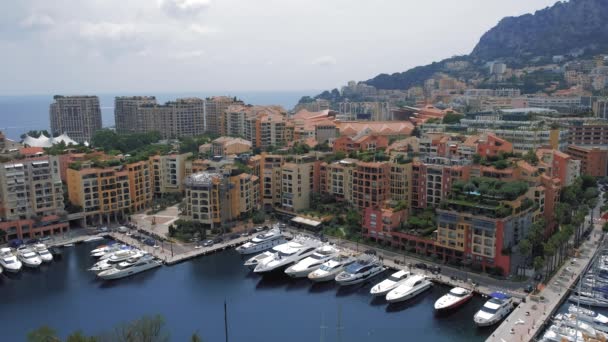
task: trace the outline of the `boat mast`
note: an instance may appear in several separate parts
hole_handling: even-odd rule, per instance
[[[227,312],[227,308],[226,299],[224,302],[224,313],[225,337],[225,341],[228,342],[229,338],[228,337],[228,327]]]

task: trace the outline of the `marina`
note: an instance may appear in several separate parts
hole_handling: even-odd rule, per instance
[[[483,341],[492,330],[475,328],[472,317],[485,300],[477,296],[456,311],[438,315],[433,308],[434,302],[451,288],[438,285],[410,301],[390,306],[381,298],[373,298],[370,294],[371,287],[391,274],[387,272],[368,283],[339,288],[335,282],[314,284],[307,279],[295,279],[280,273],[260,277],[243,266],[244,258],[232,249],[219,252],[170,267],[161,267],[127,278],[109,282],[96,279],[95,275],[86,271],[94,260],[89,253],[97,246],[93,243],[64,248],[64,260],[43,265],[38,269],[0,277],[0,288],[6,299],[0,312],[0,320],[5,321],[11,317],[30,317],[26,319],[13,320],[14,324],[2,330],[4,339],[21,342],[27,332],[43,324],[56,328],[63,337],[77,328],[91,334],[102,332],[121,322],[131,320],[147,314],[161,313],[166,319],[172,340],[186,340],[195,330],[206,340],[214,341],[223,339],[223,300],[228,301],[231,341],[266,340],[317,341],[322,336],[328,341],[372,341],[403,338],[413,329],[425,332],[418,341]],[[36,303],[36,307],[53,307],[54,315],[24,306],[25,302]],[[102,316],[98,312],[109,313]]]

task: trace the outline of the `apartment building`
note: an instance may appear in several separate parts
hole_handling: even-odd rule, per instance
[[[596,117],[604,119],[608,119],[608,99],[602,99],[594,102],[592,108],[594,113]]]
[[[273,208],[280,208],[282,203],[281,190],[282,179],[281,176],[281,166],[285,163],[284,156],[276,155],[262,154],[262,159],[260,163],[260,191],[262,204],[266,210],[270,210]]]
[[[160,133],[163,139],[167,139],[183,137],[190,137],[204,134],[204,100],[197,98],[181,98],[174,101],[169,101],[162,105],[152,102],[140,104],[136,112],[136,121],[141,123],[138,130],[134,132],[147,132],[156,131]]]
[[[352,204],[360,210],[363,210],[368,207],[377,208],[382,207],[383,203],[390,198],[390,166],[388,162],[358,162],[352,173]]]
[[[578,146],[574,145],[569,145],[566,153],[574,159],[580,161],[580,174],[598,177],[604,177],[608,175],[608,148]]]
[[[124,219],[127,214],[143,210],[149,206],[154,194],[152,184],[152,166],[150,161],[141,161],[139,162],[113,167],[100,168],[84,164],[80,167],[70,167],[67,171],[67,183],[69,200],[74,205],[82,207],[85,217],[85,222],[92,225],[112,222]]]
[[[356,165],[359,161],[355,159],[345,159],[328,164],[329,163],[321,163],[319,170],[319,192],[333,197],[338,201],[345,201],[349,203],[353,203],[352,191],[353,187],[353,171]]]
[[[569,133],[568,143],[571,145],[584,146],[593,146],[608,145],[608,121],[601,120],[597,120],[594,122],[577,122],[567,125]]]
[[[0,164],[0,229],[7,233],[4,237],[5,241],[51,235],[68,231],[70,226],[64,216],[63,191],[58,158],[53,156],[44,156],[18,160]]]
[[[207,228],[216,228],[221,227],[226,223],[234,220],[252,212],[258,208],[259,198],[259,181],[256,176],[240,173],[229,169],[221,171],[207,171],[190,175],[185,182],[185,205],[184,217],[202,223]]]
[[[581,175],[581,160],[574,158],[568,154],[557,150],[539,149],[536,152],[537,157],[542,163],[547,165],[548,170],[545,170],[550,177],[558,178],[564,186],[572,185],[575,179]]]
[[[523,99],[527,102],[527,107],[541,108],[545,108],[554,109],[560,111],[567,111],[576,110],[580,108],[581,104],[581,96],[540,96],[538,97],[527,97]]]
[[[434,157],[428,156],[421,159],[414,160],[412,167],[411,196],[411,207],[421,209],[429,207],[437,207],[447,196],[453,184],[456,180],[467,179],[471,170],[470,161],[463,159],[453,159],[441,157]]]
[[[150,158],[152,164],[153,176],[153,190],[155,195],[159,196],[165,193],[181,193],[184,189],[184,182],[186,175],[186,162],[192,155],[192,153],[186,153],[182,154],[157,155]]]
[[[509,142],[513,145],[513,152],[518,153],[525,153],[531,150],[535,150],[538,148],[550,148],[565,151],[568,145],[568,140],[569,134],[568,130],[544,128],[536,129],[531,128],[511,129],[500,129],[480,128],[476,131],[484,133],[492,133],[501,138]]]
[[[292,212],[298,212],[309,208],[314,180],[314,164],[317,159],[313,156],[297,156],[293,162],[288,162],[282,165],[281,170],[281,181],[280,185],[281,191],[281,209]]]
[[[224,157],[230,155],[238,155],[244,153],[250,152],[252,148],[252,144],[250,141],[240,138],[225,137],[221,137],[212,141],[211,146],[211,152],[213,156],[220,156]]]
[[[50,106],[50,115],[51,135],[58,135],[66,134],[79,143],[89,142],[92,140],[94,133],[102,128],[102,121],[99,100],[97,96],[64,96],[56,95],[53,102]]]
[[[334,140],[333,145],[333,152],[340,152],[349,153],[354,152],[374,152],[380,149],[386,149],[388,146],[389,138],[385,136],[370,134],[366,134],[366,132],[361,132],[363,133],[352,137],[348,136],[342,136]]]
[[[206,98],[204,105],[204,111],[202,124],[204,132],[217,135],[224,134],[222,130],[222,119],[226,111],[230,106],[237,105],[244,105],[244,103],[235,97],[219,96]],[[239,134],[235,134],[234,136],[239,136]]]
[[[116,132],[120,134],[135,133],[142,132],[142,128],[146,126],[145,118],[139,108],[140,106],[147,105],[154,106],[157,104],[155,96],[121,96],[119,97],[115,97],[115,102],[114,111]]]

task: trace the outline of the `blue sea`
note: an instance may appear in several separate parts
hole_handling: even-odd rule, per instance
[[[53,101],[53,94],[45,95],[0,96],[0,128],[10,139],[19,140],[21,135],[30,130],[36,130],[49,129],[50,125],[49,118],[49,106]],[[163,93],[159,94],[149,93],[94,94],[99,96],[102,115],[103,127],[110,127],[114,125],[114,96],[147,95],[156,96],[158,102],[162,103],[182,97],[199,97],[203,98],[218,95],[236,96],[246,103],[258,105],[280,105],[289,110],[293,108],[302,96],[315,94],[319,92],[315,90],[298,91],[256,92],[201,92],[179,93]]]

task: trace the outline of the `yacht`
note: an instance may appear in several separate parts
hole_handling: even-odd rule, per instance
[[[344,270],[344,268],[356,261],[355,257],[344,255],[339,255],[322,264],[318,269],[308,274],[308,279],[314,282],[322,282],[334,280],[337,275]]]
[[[103,260],[108,259],[113,257],[124,256],[129,257],[129,255],[133,250],[134,249],[129,246],[123,245],[117,250],[113,252],[108,252],[99,257],[99,260]]]
[[[598,331],[595,327],[590,324],[577,319],[577,317],[570,314],[557,314],[554,318],[555,321],[560,323],[564,326],[578,330],[591,337],[603,339],[605,341],[607,336],[604,332]]]
[[[587,341],[584,336],[582,332],[559,324],[556,324],[549,327],[543,336],[542,341],[553,342],[561,342],[565,341],[572,342],[580,342]]]
[[[251,269],[255,269],[258,264],[271,257],[272,257],[275,251],[274,248],[278,247],[279,246],[275,246],[272,251],[267,251],[257,255],[250,258],[245,261],[244,266],[245,266]]]
[[[99,241],[104,239],[104,237],[102,236],[97,235],[88,238],[82,241],[86,243],[87,243]]]
[[[33,251],[29,248],[25,246],[23,246],[18,248],[17,252],[19,260],[23,263],[26,267],[35,268],[39,267],[42,262],[42,261],[38,255],[38,254]]]
[[[388,278],[377,284],[371,288],[370,293],[373,296],[385,296],[389,292],[406,281],[411,274],[412,273],[402,270],[392,274]]]
[[[0,265],[8,272],[15,273],[20,271],[22,267],[22,264],[12,252],[10,248],[0,248]]]
[[[312,272],[319,268],[323,263],[338,255],[340,251],[335,246],[329,245],[324,246],[320,247],[311,255],[303,259],[297,263],[291,266],[285,270],[285,273],[291,277],[296,278],[306,277]]]
[[[98,277],[105,280],[118,279],[126,277],[137,274],[162,265],[162,262],[151,255],[146,255],[139,258],[131,258],[126,261],[121,262],[115,266],[110,269],[98,273]]]
[[[481,327],[490,326],[497,323],[509,314],[513,308],[512,298],[507,294],[500,292],[495,292],[490,295],[491,297],[484,305],[474,316],[474,321],[476,325]]]
[[[386,269],[376,257],[369,255],[364,255],[355,262],[345,267],[345,269],[336,276],[335,279],[338,285],[345,286],[361,283],[369,280],[385,271]]]
[[[568,312],[578,316],[579,320],[591,323],[597,324],[608,325],[608,317],[594,311],[584,308],[578,307],[572,304],[568,308]]]
[[[414,275],[409,277],[406,281],[392,290],[386,294],[386,300],[390,303],[394,303],[404,301],[414,297],[419,294],[431,288],[432,286],[432,282],[428,280],[425,276],[421,275]]]
[[[604,295],[588,292],[580,292],[577,294],[572,294],[568,299],[572,302],[588,306],[603,307],[608,307],[608,299]]]
[[[42,243],[38,243],[33,246],[33,248],[39,256],[42,261],[45,262],[50,262],[54,259],[53,258],[52,254],[48,251],[47,246]]]
[[[145,253],[139,250],[130,250],[128,254],[122,254],[119,256],[113,256],[107,259],[101,260],[94,265],[88,270],[98,273],[113,268],[115,264],[131,259],[137,259],[142,257]]]
[[[236,251],[240,254],[245,255],[252,254],[264,251],[273,247],[277,245],[285,243],[286,241],[281,232],[279,228],[273,228],[267,232],[257,235],[252,239],[244,244],[236,248]]]
[[[281,269],[294,263],[296,263],[314,253],[321,244],[321,240],[305,237],[299,237],[287,243],[273,247],[273,251],[277,251],[269,258],[265,259],[255,267],[254,272],[257,273],[267,273]]]
[[[434,307],[437,311],[454,309],[459,307],[469,301],[473,297],[473,293],[466,289],[460,287],[456,287],[451,289],[448,293],[441,297],[435,302]]]
[[[105,246],[95,249],[91,252],[91,256],[96,258],[100,258],[100,259],[105,256],[121,250],[125,250],[130,248],[129,246],[116,243],[111,245]]]

